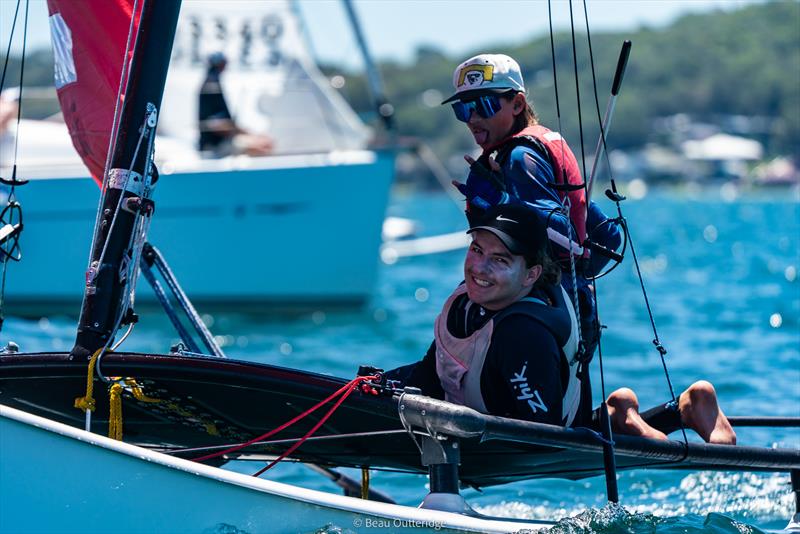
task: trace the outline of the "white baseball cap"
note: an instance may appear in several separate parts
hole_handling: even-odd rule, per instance
[[[519,64],[509,56],[502,54],[483,54],[472,57],[460,64],[455,70],[453,76],[453,84],[457,92],[441,104],[459,100],[469,99],[485,94],[495,94],[508,92],[512,90],[525,93],[525,88]]]

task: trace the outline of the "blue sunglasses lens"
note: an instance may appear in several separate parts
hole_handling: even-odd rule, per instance
[[[474,108],[474,102],[465,103],[460,101],[457,101],[451,104],[455,115],[458,120],[462,122],[468,122],[472,112]]]
[[[495,115],[501,108],[500,100],[498,96],[490,95],[486,95],[467,102],[458,101],[453,103],[452,106],[457,119],[463,122],[468,122],[473,111],[478,113],[481,118],[489,118]]]

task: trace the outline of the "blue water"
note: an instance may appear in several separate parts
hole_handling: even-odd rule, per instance
[[[624,203],[661,340],[668,351],[667,362],[676,393],[700,377],[714,382],[727,414],[800,416],[800,207],[796,192],[750,192],[725,201],[715,189],[690,193],[658,192]],[[748,525],[766,529],[783,528],[794,508],[786,474],[698,473],[643,471],[619,474],[622,509],[605,507],[604,480],[598,478],[574,482],[557,480],[531,481],[463,493],[471,504],[487,514],[538,518],[571,518],[558,525],[556,532],[748,532]],[[356,311],[316,311],[288,317],[249,317],[230,313],[207,317],[230,357],[301,368],[346,377],[353,376],[360,362],[389,368],[421,358],[430,341],[432,322],[443,300],[461,279],[462,250],[437,255],[401,259],[393,265],[382,265],[374,298],[365,309]],[[653,335],[630,254],[623,265],[598,283],[600,312],[606,329],[603,344],[606,392],[622,386],[633,387],[645,407],[664,401],[669,395],[663,369],[652,343]],[[389,214],[420,220],[422,234],[447,233],[463,227],[463,214],[443,195],[396,192]],[[0,341],[15,340],[24,351],[68,350],[74,338],[74,320],[62,317],[28,321],[8,317]],[[123,349],[165,352],[177,339],[164,318],[146,315]],[[375,472],[371,483],[404,504],[417,505],[426,492],[424,477]],[[740,444],[800,447],[800,429],[738,429]],[[333,485],[301,465],[282,465],[268,474],[271,479],[335,492]],[[600,399],[600,379],[595,359],[593,383],[596,400]],[[258,469],[252,464],[236,463],[231,468],[248,474]],[[342,239],[342,254],[346,254],[346,239]]]

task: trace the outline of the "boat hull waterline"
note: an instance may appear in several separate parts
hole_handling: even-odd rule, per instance
[[[503,532],[534,531],[547,524],[540,522],[516,522],[476,518],[444,512],[356,499],[248,476],[170,456],[104,437],[0,405],[0,490],[4,496],[0,517],[0,530],[7,532],[57,532],[105,533],[117,528],[133,532],[208,532],[223,529],[230,531],[289,533],[313,531],[329,525],[351,532],[394,532],[407,528],[416,532]],[[55,481],[43,494],[40,482],[43,478]],[[58,455],[42,452],[58,450]]]
[[[394,155],[390,152],[352,151],[343,153],[218,160],[177,169],[164,166],[155,193],[157,221],[147,239],[166,254],[170,266],[199,310],[206,312],[227,309],[250,312],[284,309],[313,309],[317,306],[358,306],[370,297],[377,277],[382,228],[393,175]],[[74,314],[80,307],[99,190],[85,172],[79,171],[61,178],[33,178],[24,190],[25,234],[21,242],[26,260],[22,269],[9,270],[5,301],[6,309],[18,316],[39,316],[60,313]],[[148,284],[139,284],[136,303],[139,310],[159,306]],[[338,233],[347,234],[347,254],[342,253],[343,243]]]

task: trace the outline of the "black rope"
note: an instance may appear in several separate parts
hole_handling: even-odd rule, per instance
[[[556,58],[554,43],[554,34],[552,20],[551,0],[548,0],[548,11],[549,31],[552,65],[554,81],[554,85],[556,109],[559,132],[561,131],[561,118],[559,98],[557,75]]]
[[[600,408],[601,412],[601,430],[606,436],[608,443],[603,445],[603,456],[607,495],[610,502],[619,502],[618,488],[616,477],[617,472],[612,429],[606,401],[607,397],[605,385],[605,378],[601,339],[601,330],[598,300],[595,281],[591,280],[592,290],[594,298],[594,326],[596,335],[602,399]],[[570,23],[577,108],[580,144],[584,197],[586,212],[586,218],[588,222],[589,198],[586,169],[585,146],[583,131],[580,88],[580,81],[578,73],[577,48],[572,0],[569,3]],[[588,30],[588,16],[585,16],[586,22]],[[578,315],[581,310],[577,310]]]
[[[677,403],[665,358],[667,351],[660,342],[652,312],[634,246],[627,223],[621,212],[620,200],[615,200],[619,216],[617,220],[624,229],[625,243],[630,245],[632,255],[650,320],[654,334],[653,342],[659,353],[669,390],[671,401]],[[588,13],[586,0],[583,3],[588,47],[597,119],[600,126],[604,155],[613,189],[616,194],[616,189],[606,143],[606,137],[600,111],[599,101],[590,30],[588,20]],[[595,285],[596,276],[592,281],[595,297],[595,317],[599,327],[596,284]],[[688,438],[682,420],[680,426],[684,444],[688,455]],[[601,368],[601,378],[602,376],[602,356],[598,338],[598,352]],[[588,193],[587,189],[587,217],[588,215]]]
[[[572,0],[570,0],[569,5],[572,46],[574,74],[575,80],[577,107],[577,113],[579,125],[579,132],[582,174],[582,187],[584,191],[584,197],[586,201],[586,214],[588,220],[588,191],[586,171],[585,152],[585,145],[583,132],[581,102],[577,58],[577,46],[575,34],[575,28],[572,4]],[[601,392],[603,403],[607,397],[605,385],[604,370],[600,340],[600,326],[596,287],[593,281],[592,286],[595,303],[594,308],[597,342],[598,358],[601,383]],[[576,310],[578,314],[581,312]]]
[[[1,93],[4,87],[6,74],[9,61],[10,57],[10,53],[11,45],[13,41],[14,32],[15,28],[21,0],[17,0],[17,3],[11,29],[8,45],[6,50],[6,54],[3,67],[2,76],[0,76],[0,91]]]
[[[548,0],[548,10],[549,32],[554,83],[554,90],[556,106],[558,132],[563,132],[562,128],[558,86],[556,59],[554,43],[554,32],[552,22],[553,18],[552,15],[551,0]],[[560,184],[564,186],[568,185],[565,166],[562,164],[562,170],[560,178]],[[561,150],[561,162],[563,163],[565,158],[564,149],[564,143],[562,143]],[[566,213],[568,220],[571,220],[569,213]],[[557,183],[553,188],[558,190]]]
[[[17,114],[17,121],[18,133],[19,131],[19,125],[21,120],[22,102],[24,87],[24,76],[28,26],[29,0],[26,0],[25,13],[25,19],[23,29],[23,40],[21,60],[20,70],[19,91]],[[15,136],[14,165],[16,166],[17,153],[18,149],[18,143],[19,135]]]
[[[599,102],[595,68],[593,56],[593,51],[591,39],[591,35],[589,27],[587,5],[586,0],[583,3],[586,26],[587,39],[591,70],[595,105],[597,118],[600,129],[601,140],[603,147],[604,158],[608,167],[610,178],[612,173],[606,142],[606,134],[605,129],[601,115]],[[588,198],[587,196],[587,211],[588,209]]]
[[[616,269],[622,262],[622,259],[618,260],[613,260],[613,265],[597,275],[591,276],[586,276],[586,279],[593,282],[606,276]],[[612,224],[622,224],[618,218],[609,218],[597,225],[594,230],[596,231],[599,229]],[[622,247],[619,254],[623,259],[627,248],[627,237],[623,231],[623,240]],[[592,289],[596,289],[594,283]],[[590,240],[591,236],[589,236]]]
[[[580,307],[577,286],[575,259],[570,245],[568,251],[568,258],[570,262],[570,274],[572,285],[572,295],[570,295],[578,320],[578,329],[579,337],[578,342],[577,359],[583,364],[588,362],[590,358],[586,354],[585,348],[584,335],[580,321]],[[559,133],[563,131],[562,126],[560,109],[554,36],[551,0],[548,0],[548,11],[549,33],[553,74],[558,129]],[[565,198],[569,204],[569,192],[579,189],[581,187],[570,185],[566,174],[565,155],[566,141],[562,139],[561,146],[561,170],[560,183],[551,184],[551,188],[559,192],[558,197],[561,201],[561,191]],[[568,239],[572,242],[572,221],[571,210],[566,208],[562,199],[560,207],[568,222]],[[558,183],[558,179],[554,174],[554,180]],[[578,236],[574,241],[580,241]]]
[[[583,183],[586,202],[586,215],[588,222],[589,202],[590,203],[586,174],[583,133],[580,108],[580,95],[578,79],[577,63],[575,38],[572,9],[572,1],[570,0],[570,18],[572,30],[574,62],[575,66],[576,88],[578,104],[578,112],[580,135],[582,166],[584,177]],[[601,338],[601,329],[599,309],[599,302],[596,281],[596,277],[590,280],[595,301],[594,306],[594,325],[596,329],[598,358],[601,382],[601,391],[603,402],[607,398],[606,394],[604,376],[604,369]],[[595,76],[595,72],[588,21],[588,13],[586,9],[586,1],[584,0],[583,4],[584,8],[584,13],[589,49],[590,65],[591,69],[595,102],[597,106],[597,116],[603,137],[603,126],[599,111],[599,104],[597,86]]]
[[[581,102],[580,88],[577,61],[577,49],[572,4],[572,0],[570,0],[569,5],[571,32],[573,61],[576,93],[577,115],[579,126],[579,132],[581,156],[581,161],[584,191],[588,193],[586,182],[585,146],[583,134]]]
[[[667,351],[661,342],[659,338],[656,325],[643,279],[633,241],[630,236],[629,228],[626,220],[623,219],[623,228],[628,236],[632,255],[637,273],[649,318],[654,335],[653,343],[661,356],[662,361],[666,374],[672,400],[675,401],[675,396],[669,375],[666,368],[665,357]],[[621,206],[617,203],[618,212],[622,218]]]
[[[628,227],[628,223],[622,215],[622,209],[618,200],[616,203],[620,221],[625,233],[625,243],[630,242],[631,251],[644,298],[654,335],[653,343],[661,358],[661,364],[664,369],[664,373],[672,402],[677,402],[667,366],[666,357],[667,351],[659,340],[655,322],[647,294],[636,254]],[[597,81],[594,68],[594,56],[592,52],[592,38],[589,28],[589,17],[586,7],[586,0],[584,0],[583,7],[586,20],[586,36],[589,46],[589,60],[592,70],[592,81],[594,88],[594,94],[595,108],[597,112],[597,119],[600,126],[600,135],[603,145],[603,152],[608,170],[609,181],[614,184],[614,175],[608,155],[608,147],[606,143],[606,135],[600,115],[600,105],[597,95]],[[684,444],[688,444],[689,440],[686,435],[686,429],[680,420]],[[616,186],[613,191],[616,192]]]

